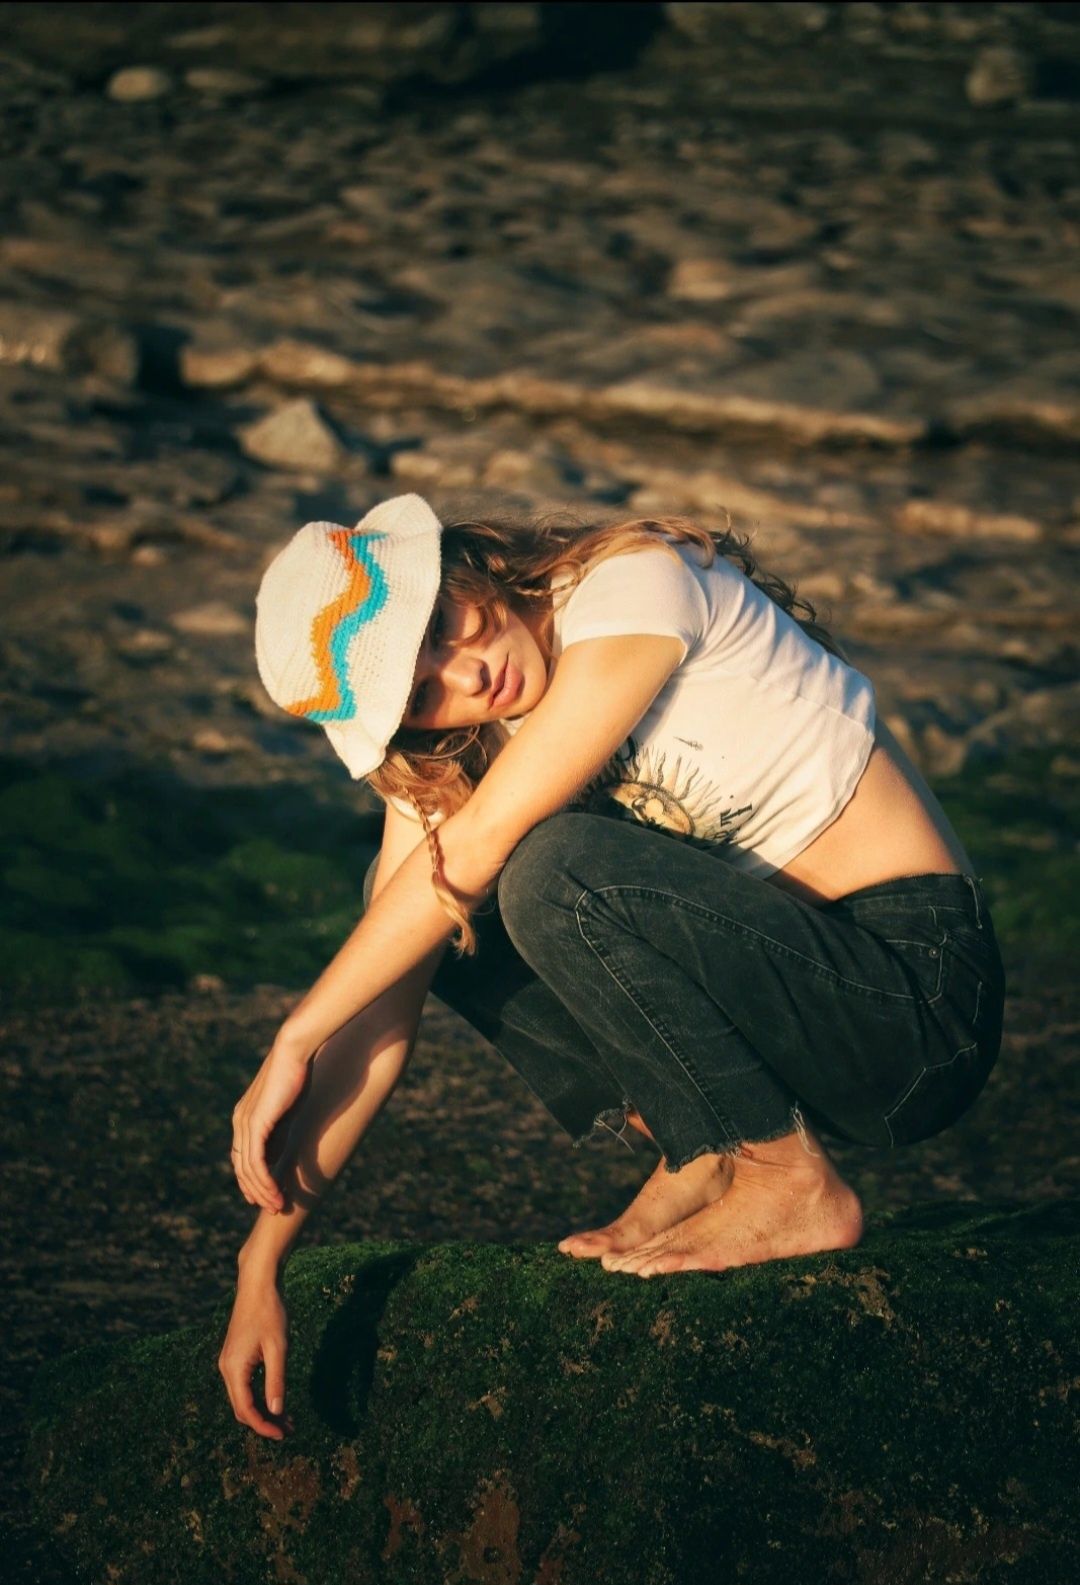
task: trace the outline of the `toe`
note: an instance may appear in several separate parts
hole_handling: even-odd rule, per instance
[[[642,1277],[649,1277],[667,1274],[679,1271],[684,1268],[684,1256],[679,1253],[662,1253],[654,1256],[639,1267],[637,1274]]]
[[[609,1246],[610,1238],[606,1231],[596,1230],[567,1236],[558,1246],[561,1251],[573,1254],[580,1254],[584,1253],[597,1254]]]

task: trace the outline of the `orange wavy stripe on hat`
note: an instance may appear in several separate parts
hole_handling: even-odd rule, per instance
[[[331,641],[337,624],[359,609],[368,598],[372,587],[371,576],[361,561],[354,557],[350,540],[352,531],[346,529],[330,532],[327,536],[344,560],[349,572],[349,581],[344,590],[314,617],[311,629],[311,649],[319,677],[319,691],[309,698],[286,706],[287,712],[296,715],[338,711],[342,703],[340,684],[332,665]]]

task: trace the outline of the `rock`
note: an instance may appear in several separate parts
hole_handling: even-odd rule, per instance
[[[947,409],[944,423],[958,438],[1037,450],[1073,452],[1080,441],[1080,402],[1063,398],[1002,394],[994,393],[964,400]]]
[[[208,347],[197,344],[184,345],[179,351],[179,367],[181,379],[189,387],[209,389],[228,389],[242,385],[254,375],[258,360],[257,352],[243,347]]]
[[[108,97],[119,103],[132,103],[155,100],[169,93],[173,85],[170,75],[160,68],[149,66],[126,67],[114,73],[107,84],[106,92]]]
[[[0,364],[27,365],[53,372],[60,372],[66,369],[80,326],[78,316],[64,309],[43,307],[19,302],[3,301],[0,305]]]
[[[184,633],[196,636],[219,637],[249,634],[251,627],[251,621],[234,608],[222,601],[210,601],[174,614],[171,618],[172,626]]]
[[[197,730],[192,739],[192,746],[200,753],[213,757],[223,757],[248,746],[245,739],[227,736],[216,728],[208,727]]]
[[[1010,104],[1023,97],[1030,91],[1033,79],[1032,65],[1024,55],[1009,46],[993,45],[980,50],[965,81],[965,89],[969,102],[978,107],[993,107]]]
[[[223,98],[246,97],[263,91],[265,85],[262,80],[244,72],[225,68],[203,67],[193,67],[185,73],[184,80],[186,85],[196,91],[210,97]]]
[[[259,359],[259,370],[269,380],[287,386],[307,386],[319,389],[332,389],[352,384],[362,366],[346,357],[312,344],[286,338],[274,343],[262,353]],[[371,375],[377,379],[382,371],[374,368]]]
[[[153,568],[161,566],[167,559],[166,553],[160,546],[149,544],[143,544],[134,549],[130,558],[133,564],[142,567]]]
[[[241,447],[247,455],[268,466],[307,471],[329,471],[339,464],[344,455],[344,449],[314,403],[304,397],[287,404],[240,431]]]
[[[0,302],[0,364],[25,365],[53,373],[83,373],[94,370],[117,383],[132,384],[138,371],[139,353],[134,337],[119,326],[87,321],[67,310],[8,300]]]
[[[943,1202],[911,1209],[870,1230],[861,1248],[710,1275],[687,1273],[640,1282],[558,1255],[551,1246],[332,1244],[295,1255],[284,1279],[291,1324],[287,1401],[296,1431],[282,1443],[265,1442],[235,1423],[216,1368],[229,1306],[208,1324],[154,1338],[92,1346],[48,1364],[35,1380],[28,1465],[38,1521],[84,1576],[125,1585],[217,1584],[242,1556],[250,1575],[313,1585],[344,1578],[377,1578],[386,1585],[440,1585],[444,1581],[682,1581],[711,1578],[720,1557],[727,1577],[768,1585],[848,1576],[855,1545],[863,1579],[976,1579],[1005,1553],[1017,1578],[1061,1585],[1078,1577],[1069,1389],[1075,1376],[1074,1266],[1080,1204],[1061,1200],[1015,1209]]]
[[[926,427],[922,420],[889,417],[876,414],[822,409],[738,394],[699,394],[640,379],[616,383],[595,394],[588,405],[597,416],[634,416],[691,433],[708,432],[747,439],[772,435],[799,445],[839,445],[905,447],[921,439]]]
[[[226,27],[216,24],[211,26],[185,30],[169,37],[166,42],[169,48],[181,50],[219,50],[234,43],[234,36]]]
[[[894,519],[897,528],[903,533],[965,539],[980,539],[989,538],[1025,542],[1037,540],[1043,537],[1043,530],[1038,523],[1018,515],[982,513],[957,503],[938,500],[915,499],[907,502],[896,511]]]
[[[707,302],[723,300],[728,297],[733,289],[733,270],[724,260],[710,258],[686,258],[678,261],[673,268],[667,284],[668,295],[680,301]]]
[[[170,653],[174,647],[174,641],[170,635],[151,629],[139,629],[117,642],[116,651],[127,661],[136,665],[152,664],[162,659]]]
[[[445,6],[411,6],[407,8],[383,6],[367,6],[351,24],[343,40],[345,45],[363,54],[387,54],[446,49],[456,30],[456,20]]]
[[[946,778],[957,774],[965,765],[968,755],[968,746],[963,736],[950,733],[934,721],[925,724],[920,733],[920,748],[919,761],[926,769],[929,776]]]
[[[769,257],[781,257],[816,236],[820,229],[820,220],[789,206],[773,205],[769,212],[754,222],[747,235],[747,246],[757,255]]]
[[[226,989],[226,982],[220,975],[204,972],[193,975],[188,983],[188,989],[196,994],[203,995],[210,995],[220,993]]]

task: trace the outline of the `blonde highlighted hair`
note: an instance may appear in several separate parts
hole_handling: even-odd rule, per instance
[[[723,555],[828,651],[846,658],[827,630],[818,623],[815,609],[786,582],[760,568],[750,550],[750,538],[731,529],[712,531],[676,514],[587,525],[564,513],[525,519],[487,513],[482,520],[462,518],[445,523],[441,537],[442,573],[439,596],[479,610],[481,625],[457,642],[467,643],[503,629],[511,611],[520,616],[553,607],[552,580],[558,576],[560,605],[595,564],[627,550],[655,542],[666,548],[685,543],[699,548],[702,567]],[[497,723],[484,723],[468,728],[437,732],[401,727],[391,740],[385,761],[365,779],[380,796],[408,800],[420,817],[431,858],[433,888],[458,930],[452,942],[459,954],[476,952],[476,937],[467,909],[444,881],[440,843],[431,816],[453,814],[465,804],[487,767],[502,736]]]

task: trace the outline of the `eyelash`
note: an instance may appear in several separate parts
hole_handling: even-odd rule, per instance
[[[444,622],[441,606],[437,605],[431,628],[430,638],[433,644],[437,641],[443,630]],[[421,685],[413,699],[412,711],[414,715],[419,714],[422,708],[426,685]]]

